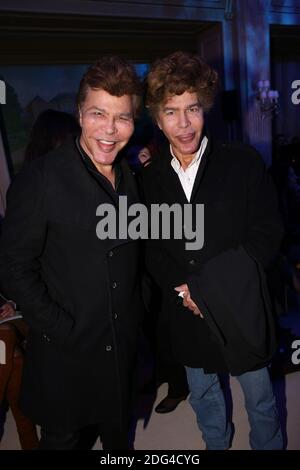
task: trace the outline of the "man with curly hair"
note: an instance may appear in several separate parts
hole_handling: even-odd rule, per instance
[[[185,366],[190,390],[190,402],[195,412],[207,449],[224,450],[230,448],[232,428],[226,417],[225,402],[218,374],[226,372],[236,376],[243,390],[250,426],[250,444],[252,449],[281,449],[283,444],[277,410],[267,367],[276,347],[273,319],[264,272],[276,254],[282,237],[282,228],[274,189],[262,160],[255,150],[243,144],[216,142],[205,127],[205,115],[213,105],[218,81],[217,73],[194,54],[179,51],[155,62],[150,69],[146,82],[146,103],[156,123],[168,139],[168,143],[160,156],[142,171],[142,184],[147,205],[167,203],[170,207],[174,204],[190,205],[194,215],[198,204],[204,204],[204,243],[202,249],[186,249],[187,234],[183,225],[183,236],[178,240],[178,232],[169,239],[149,240],[147,250],[148,269],[163,291],[164,301],[163,311],[167,312],[174,353],[177,359]]]

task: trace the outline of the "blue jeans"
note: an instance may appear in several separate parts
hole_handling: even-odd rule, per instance
[[[241,385],[245,399],[245,405],[248,416],[250,427],[250,444],[252,449],[259,450],[279,450],[283,448],[283,442],[277,409],[268,370],[266,367],[258,370],[245,373],[236,377]],[[191,393],[189,401],[196,414],[198,425],[208,450],[224,450],[229,448],[231,439],[232,427],[226,418],[226,409],[224,397],[217,374],[205,374],[203,369],[186,367],[188,384]]]

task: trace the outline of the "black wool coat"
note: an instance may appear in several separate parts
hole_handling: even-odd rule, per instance
[[[98,423],[122,426],[127,419],[136,347],[137,326],[141,308],[139,281],[139,243],[131,240],[99,240],[96,235],[96,226],[100,219],[96,215],[96,209],[100,203],[118,204],[116,194],[94,179],[85,166],[74,143],[71,139],[59,149],[32,162],[15,178],[9,190],[7,211],[0,246],[0,275],[3,287],[8,296],[18,303],[30,328],[28,336],[21,397],[22,411],[35,422],[50,429],[62,431],[74,430],[89,424]],[[138,201],[136,183],[126,163],[121,162],[123,194],[128,196],[128,203]]]
[[[232,318],[226,316],[230,304],[242,306],[240,294],[234,303],[231,298],[234,288],[226,290],[224,285],[224,319],[220,320],[222,313],[222,300],[220,296],[220,285],[214,285],[213,260],[224,253],[242,248],[263,269],[267,267],[273,259],[280,245],[283,233],[281,221],[277,208],[277,201],[275,189],[261,158],[254,149],[239,143],[218,143],[209,138],[207,147],[202,157],[195,181],[190,201],[194,210],[196,204],[204,204],[204,246],[197,250],[185,250],[186,239],[148,240],[146,259],[149,272],[160,286],[164,295],[164,311],[168,318],[175,357],[184,365],[192,367],[202,367],[208,372],[229,371],[233,373],[240,373],[264,365],[274,350],[274,329],[261,328],[262,322],[255,323],[257,316],[255,312],[251,314],[247,311],[235,312],[233,316],[242,315],[244,326],[269,343],[270,347],[258,360],[249,357],[249,349],[246,343],[240,338],[236,341],[239,330],[231,325]],[[172,156],[167,146],[160,156],[145,168],[141,176],[141,184],[147,206],[165,203],[170,204],[179,203],[182,207],[188,203],[179,179],[171,165]],[[194,300],[205,301],[205,298],[217,299],[219,329],[226,324],[225,330],[218,336],[210,321],[215,314],[212,308],[211,318],[202,319],[183,306],[173,287],[187,282],[193,294]],[[220,341],[220,337],[229,341],[230,357],[236,356],[234,364],[229,360]],[[203,286],[203,274],[208,263],[208,268],[210,283]],[[237,264],[228,262],[228,272],[237,268]],[[234,280],[240,273],[235,271],[230,278]],[[244,306],[249,300],[245,294]]]

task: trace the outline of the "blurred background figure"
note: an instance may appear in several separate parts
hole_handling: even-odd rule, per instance
[[[22,320],[16,320],[14,321],[8,321],[0,325],[0,340],[4,342],[6,347],[5,354],[5,364],[0,363],[0,406],[3,407],[1,414],[5,414],[5,408],[10,408],[15,421],[20,443],[22,450],[32,450],[38,448],[38,439],[35,425],[20,411],[18,404],[19,399],[23,364],[23,359],[24,353],[23,348],[26,328]],[[15,310],[11,303],[7,302],[0,308],[0,320],[4,320],[4,315],[7,319],[15,314]]]
[[[32,450],[37,448],[38,444],[38,439],[35,425],[20,411],[18,404],[20,392],[21,380],[23,364],[23,354],[24,340],[27,329],[25,323],[21,320],[10,321],[10,318],[15,315],[15,304],[11,301],[7,301],[4,297],[0,295],[0,339],[5,345],[5,363],[0,363],[0,402],[1,430],[0,441],[4,432],[4,423],[7,409],[10,408],[15,421],[21,447],[24,450]],[[0,234],[1,232],[1,218],[0,220]]]
[[[134,173],[138,174],[143,167],[148,165],[153,159],[159,157],[159,150],[161,146],[165,141],[165,137],[159,129],[153,126],[153,124],[145,110],[137,124],[134,133],[125,150],[125,157]]]
[[[150,144],[148,147],[144,147],[139,151],[137,156],[142,166],[145,166],[150,163],[151,156],[150,149],[149,150]]]
[[[28,144],[25,151],[25,161],[29,161],[45,154],[59,147],[64,142],[68,135],[78,136],[80,133],[80,127],[75,117],[71,114],[49,109],[41,113],[36,120],[32,128]]]
[[[15,315],[15,308],[12,302],[2,303],[0,307],[0,339],[5,343],[6,349],[6,363],[0,365],[0,400],[2,421],[5,421],[5,412],[8,407],[10,408],[15,420],[21,447],[24,450],[29,450],[37,448],[38,444],[38,439],[35,426],[20,410],[18,406],[24,357],[24,346],[26,342],[27,325],[21,320],[10,321],[10,317]],[[28,144],[25,151],[25,162],[27,162],[44,155],[62,145],[69,135],[76,136],[80,134],[80,127],[75,117],[71,114],[50,109],[42,112],[36,120],[32,128]],[[4,431],[4,423],[3,425],[2,434]]]

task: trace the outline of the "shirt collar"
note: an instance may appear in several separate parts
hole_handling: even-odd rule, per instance
[[[80,143],[80,139],[78,136],[76,139],[76,145],[85,166],[85,167],[99,179],[100,177],[103,181],[103,179],[111,184],[108,180],[97,168],[89,156],[83,148]],[[113,165],[115,172],[115,179],[116,177],[115,186],[115,190],[117,191],[119,187],[121,180],[122,176],[122,172],[120,163],[115,161]]]
[[[206,148],[208,141],[208,139],[205,135],[202,139],[200,146],[194,157],[188,166],[188,168],[192,166],[195,163],[199,163],[200,160]],[[180,170],[181,165],[179,161],[176,157],[170,144],[170,152],[172,156],[171,164],[176,170]]]

